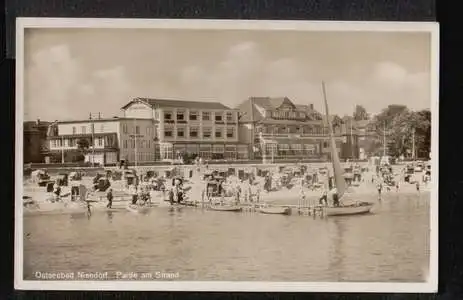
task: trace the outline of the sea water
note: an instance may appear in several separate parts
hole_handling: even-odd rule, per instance
[[[294,215],[289,216],[210,211],[197,208],[188,208],[172,211],[166,208],[155,208],[146,214],[136,214],[128,211],[112,212],[96,212],[89,217],[84,214],[68,215],[41,215],[24,217],[24,280],[36,280],[38,273],[67,273],[105,274],[110,279],[132,279],[121,278],[121,274],[176,274],[162,280],[283,281],[369,281],[414,282],[424,281],[429,264],[430,200],[429,193],[399,193],[391,192],[384,195],[382,200],[376,204],[371,214],[325,218]]]

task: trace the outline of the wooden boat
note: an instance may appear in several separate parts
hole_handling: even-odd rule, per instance
[[[142,206],[130,204],[125,208],[129,211],[135,213],[145,213],[149,211],[150,207],[146,206]]]
[[[211,206],[210,209],[210,210],[219,211],[238,212],[242,211],[242,208],[238,206],[223,205],[219,205],[215,206]]]
[[[84,214],[88,213],[88,207],[82,203],[70,203],[56,202],[54,203],[47,202],[43,203],[37,203],[33,206],[23,207],[23,215],[47,214]],[[93,208],[90,209],[93,211]]]
[[[259,210],[260,213],[267,214],[275,214],[290,215],[291,213],[291,208],[289,207],[277,206],[273,206],[275,207],[261,207]]]
[[[345,170],[341,166],[334,138],[333,129],[329,113],[328,104],[326,97],[325,83],[322,83],[322,88],[324,99],[326,118],[327,120],[331,154],[331,162],[333,167],[334,175],[335,190],[334,194],[336,194],[339,202],[340,202],[347,189],[345,178]],[[327,216],[335,216],[352,215],[368,213],[371,211],[373,205],[369,203],[363,202],[359,202],[352,205],[344,205],[332,207],[326,207],[325,212]]]
[[[334,207],[327,207],[325,208],[325,212],[326,216],[336,216],[355,215],[368,213],[372,210],[373,204],[367,203],[363,203],[358,205],[353,205]]]

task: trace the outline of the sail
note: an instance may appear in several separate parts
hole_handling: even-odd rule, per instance
[[[331,154],[331,158],[333,166],[335,185],[337,189],[337,193],[340,200],[342,196],[343,196],[346,190],[346,185],[345,180],[343,175],[344,171],[341,166],[336,147],[331,121],[329,115],[328,103],[327,102],[325,85],[323,81],[322,86],[325,106],[325,110],[328,126]]]

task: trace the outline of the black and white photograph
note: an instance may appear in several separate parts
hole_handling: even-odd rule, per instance
[[[91,290],[373,292],[437,292],[438,222],[438,23],[300,21],[75,19],[18,18],[16,37],[16,114],[15,285],[16,289]]]

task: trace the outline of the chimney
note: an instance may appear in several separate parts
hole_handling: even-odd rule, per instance
[[[310,105],[309,103],[309,107],[312,111],[314,108],[314,107],[312,103]]]
[[[99,111],[98,115],[98,119],[101,119],[101,113]]]
[[[40,125],[40,119],[37,119],[36,124],[36,125]]]
[[[89,118],[91,121],[92,118],[92,114],[90,112],[89,114]]]

